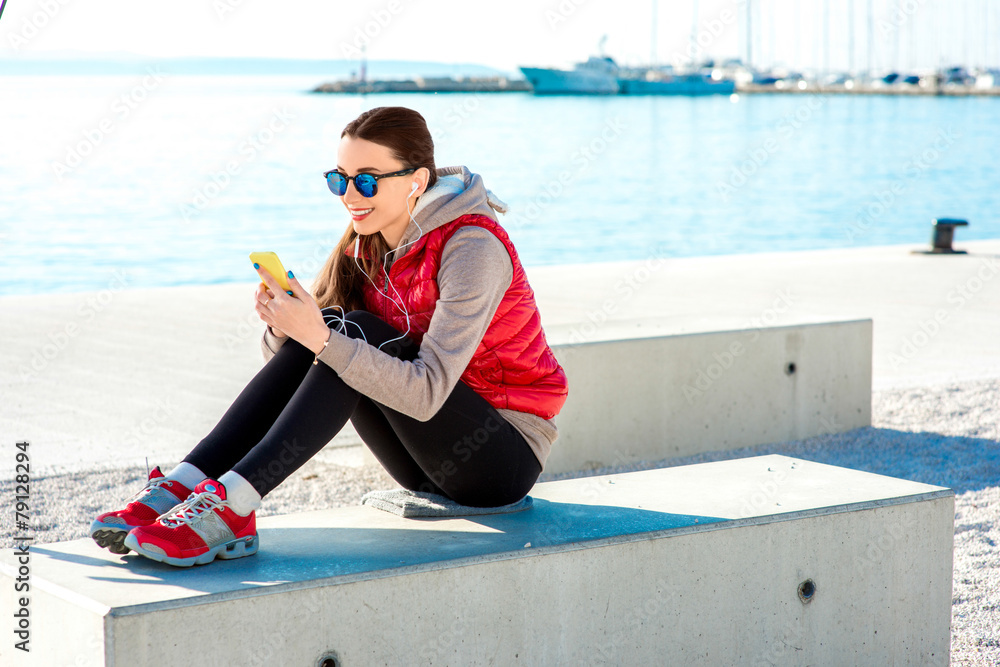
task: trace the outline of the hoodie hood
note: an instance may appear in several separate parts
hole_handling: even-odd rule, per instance
[[[420,229],[411,220],[401,240],[400,247],[417,239],[421,232],[425,234],[463,215],[477,214],[486,216],[498,222],[497,213],[506,213],[508,209],[507,205],[486,188],[480,175],[471,172],[464,166],[437,168],[438,179],[434,186],[421,195],[413,212],[413,217]]]

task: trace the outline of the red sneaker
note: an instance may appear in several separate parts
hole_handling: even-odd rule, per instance
[[[209,563],[217,557],[221,559],[232,559],[256,554],[259,545],[254,511],[245,516],[237,514],[228,504],[224,485],[215,480],[207,479],[196,486],[191,496],[183,503],[149,525],[133,529],[124,540],[125,546],[148,558],[180,567]]]
[[[128,554],[130,549],[122,544],[128,532],[134,528],[151,524],[162,514],[167,512],[190,496],[190,490],[179,482],[167,479],[157,466],[149,474],[148,480],[144,488],[132,497],[124,510],[109,512],[100,515],[92,522],[90,533],[98,545],[118,554]]]

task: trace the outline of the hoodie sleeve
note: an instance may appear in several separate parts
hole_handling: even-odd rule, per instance
[[[277,352],[284,343],[288,340],[287,336],[279,338],[273,334],[269,325],[266,325],[264,333],[261,342],[261,348],[263,357],[265,362],[269,361]]]
[[[418,356],[412,362],[399,360],[360,340],[351,339],[335,331],[318,359],[334,369],[347,384],[377,402],[420,421],[426,421],[436,414],[461,377],[486,331],[513,277],[513,266],[509,255],[502,242],[486,229],[471,226],[458,230],[444,247],[438,276],[439,296],[428,330],[423,338]]]

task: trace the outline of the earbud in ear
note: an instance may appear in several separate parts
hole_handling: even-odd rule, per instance
[[[418,190],[419,186],[418,182],[413,182],[412,185],[410,193],[412,194]]]

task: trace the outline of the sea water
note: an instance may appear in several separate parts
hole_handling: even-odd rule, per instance
[[[321,173],[336,166],[336,149],[342,127],[366,108],[401,104],[421,111],[435,135],[438,166],[466,164],[511,210],[502,218],[527,266],[929,242],[934,217],[959,217],[971,223],[957,233],[958,240],[1000,237],[1000,98],[771,95],[688,97],[538,97],[528,94],[396,94],[352,96],[307,93],[322,80],[312,76],[173,76],[151,67],[130,76],[0,76],[0,295],[99,290],[113,284],[128,288],[255,281],[247,256],[250,251],[273,250],[300,277],[312,277],[350,221],[340,201],[328,191]]]

